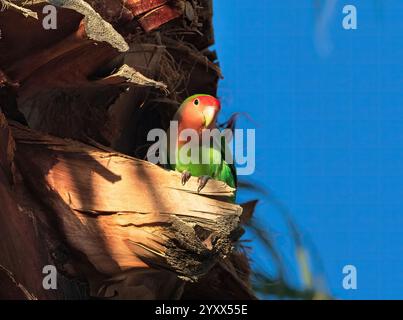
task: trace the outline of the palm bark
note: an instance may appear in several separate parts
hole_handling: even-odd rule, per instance
[[[249,269],[246,255],[236,248],[242,232],[241,221],[251,215],[239,206],[229,202],[235,191],[222,183],[211,180],[201,194],[196,194],[197,182],[192,178],[186,186],[181,185],[179,175],[142,160],[148,145],[146,138],[149,129],[166,128],[181,100],[194,93],[203,92],[215,95],[220,74],[215,55],[207,48],[213,44],[211,1],[173,1],[155,0],[133,1],[106,0],[102,1],[64,1],[58,12],[58,30],[43,30],[41,23],[43,1],[36,1],[24,7],[38,14],[38,20],[23,15],[18,9],[10,8],[0,14],[0,28],[4,38],[0,43],[0,93],[5,98],[0,101],[0,201],[2,208],[0,215],[0,282],[0,297],[28,299],[124,298],[131,299],[168,299],[205,297],[209,289],[219,298],[237,299],[254,298],[249,282]],[[58,269],[58,290],[44,290],[42,268],[50,263]],[[11,1],[16,5],[23,5],[23,1]]]

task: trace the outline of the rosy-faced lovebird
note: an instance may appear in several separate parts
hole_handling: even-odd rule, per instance
[[[188,98],[183,102],[175,115],[174,119],[178,125],[178,135],[176,138],[176,162],[170,164],[172,169],[182,173],[182,184],[184,184],[193,176],[198,177],[199,186],[198,193],[202,190],[210,178],[224,182],[231,187],[236,188],[236,175],[235,166],[226,162],[224,151],[228,150],[225,137],[221,137],[219,142],[215,144],[211,142],[207,143],[202,143],[202,133],[204,129],[217,129],[217,117],[221,108],[219,100],[212,96],[203,94],[197,94]],[[191,157],[188,147],[185,152],[189,157],[187,161],[182,161],[179,155],[181,150],[190,141],[179,139],[179,138],[184,129],[193,129],[199,137],[197,146],[199,157]],[[208,156],[202,159],[208,159],[207,163],[201,159],[203,154]]]

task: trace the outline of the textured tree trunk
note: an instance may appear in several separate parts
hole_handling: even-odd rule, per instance
[[[67,0],[63,1],[3,1],[6,7],[0,14],[0,258],[0,298],[35,299],[84,299],[91,298],[158,299],[200,298],[245,299],[255,298],[250,288],[248,260],[237,243],[242,233],[241,221],[249,217],[253,209],[230,203],[234,190],[220,182],[210,181],[201,194],[196,193],[197,183],[193,178],[183,187],[178,174],[143,161],[149,143],[145,138],[151,128],[166,128],[180,102],[189,95],[202,92],[215,95],[220,72],[215,55],[207,48],[214,43],[212,29],[212,5],[210,0],[185,1],[151,0],[113,0],[93,1]],[[57,4],[57,30],[44,30],[42,8],[49,3]],[[57,290],[46,290],[43,285],[45,265],[54,265],[57,270]]]

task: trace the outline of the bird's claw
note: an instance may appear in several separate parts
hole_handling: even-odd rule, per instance
[[[186,184],[191,177],[191,173],[188,171],[183,171],[181,175],[181,180],[183,187]]]
[[[207,176],[200,176],[198,179],[199,186],[198,187],[197,192],[200,193],[206,185],[208,181],[211,177]]]

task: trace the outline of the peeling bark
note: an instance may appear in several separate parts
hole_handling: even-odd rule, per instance
[[[116,153],[108,152],[76,142],[43,135],[29,130],[17,124],[12,124],[12,133],[17,145],[16,163],[31,192],[46,206],[57,221],[70,247],[84,256],[99,273],[112,277],[129,271],[134,274],[137,269],[161,269],[173,272],[182,279],[196,281],[213,267],[219,257],[224,257],[232,251],[234,242],[240,237],[239,220],[242,210],[240,206],[218,200],[214,198],[227,199],[233,196],[233,190],[222,182],[210,181],[201,195],[197,194],[197,179],[192,179],[186,186],[182,186],[180,174],[168,171],[147,162]],[[213,198],[203,198],[204,194]]]
[[[90,297],[113,299],[172,299],[202,297],[211,287],[216,297],[246,299],[255,298],[250,288],[247,258],[239,249],[238,241],[242,233],[241,221],[250,218],[252,206],[247,206],[244,214],[241,206],[229,202],[235,191],[223,183],[210,180],[201,193],[197,194],[198,180],[194,178],[182,187],[180,175],[142,160],[147,146],[146,135],[151,128],[165,128],[182,100],[189,95],[202,92],[215,95],[221,71],[215,61],[215,55],[206,48],[213,43],[211,20],[211,0],[199,0],[197,7],[185,1],[153,0],[129,1],[114,0],[96,1],[48,1],[36,0],[23,7],[37,13],[39,20],[25,17],[15,10],[1,11],[0,28],[4,37],[0,43],[0,98],[0,105],[7,118],[0,112],[0,233],[0,282],[0,297],[24,299],[86,299]],[[41,24],[42,8],[47,3],[58,5],[58,29],[44,31]],[[57,266],[59,290],[44,290],[42,268],[48,264]],[[16,5],[23,6],[23,1],[14,1]]]

